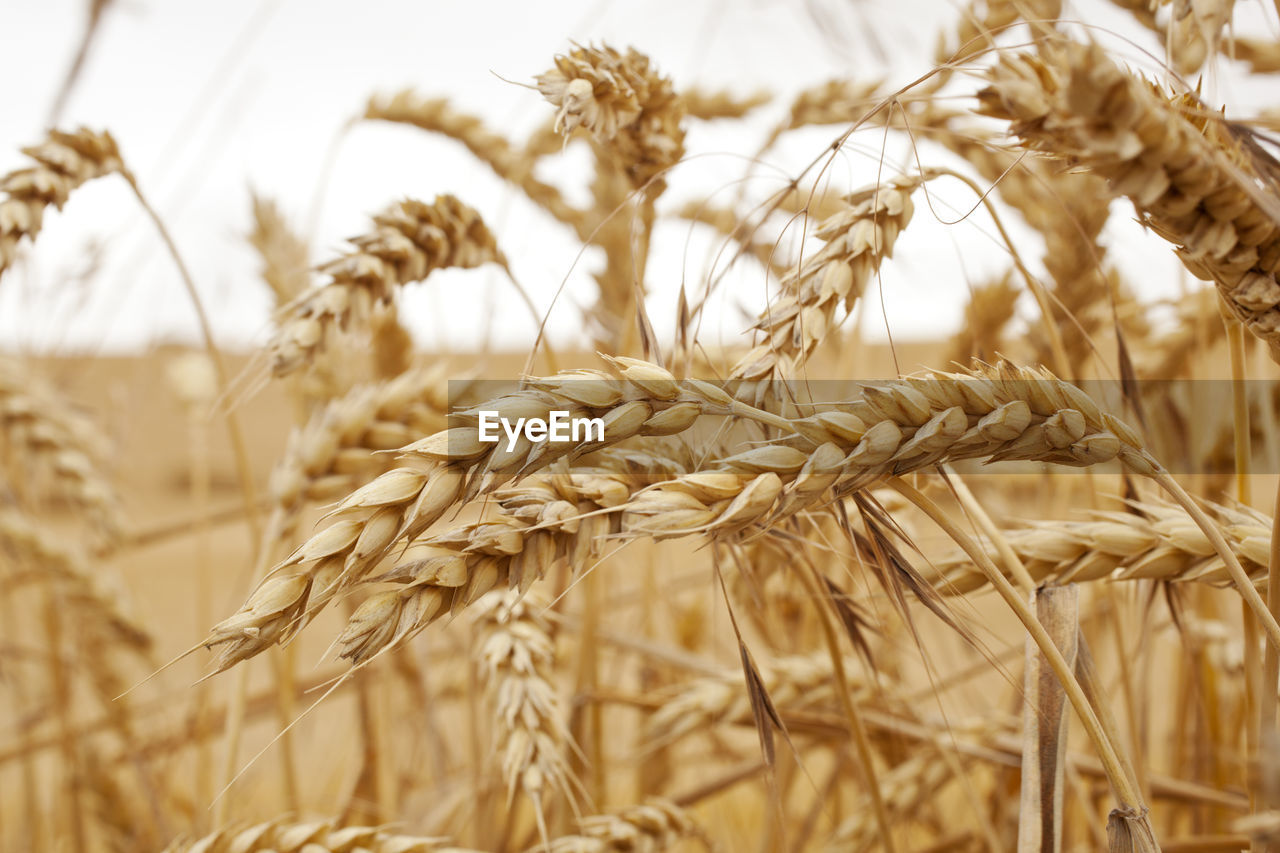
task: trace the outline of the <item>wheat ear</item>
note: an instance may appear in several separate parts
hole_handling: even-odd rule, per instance
[[[277,819],[242,829],[220,830],[197,840],[174,842],[165,849],[165,853],[353,853],[360,850],[369,853],[478,853],[450,845],[445,839],[394,834],[377,827],[340,827],[329,821],[298,822],[287,819]]]
[[[629,807],[610,814],[587,817],[581,820],[579,834],[560,837],[545,845],[536,846],[530,853],[638,853],[661,853],[680,841],[700,834],[698,827],[682,808],[666,800],[653,798],[642,804]]]
[[[294,229],[274,201],[254,192],[251,198],[253,226],[246,237],[260,257],[262,264],[262,278],[274,295],[276,307],[287,304],[307,289],[310,277],[308,244]]]
[[[115,142],[108,132],[96,132],[83,128],[75,132],[50,131],[48,138],[38,145],[22,149],[23,153],[36,161],[35,165],[13,171],[0,178],[0,191],[6,195],[0,203],[0,277],[13,264],[19,243],[24,237],[34,240],[41,230],[45,210],[50,206],[60,210],[73,191],[87,181],[123,170],[124,166]]]
[[[647,56],[630,48],[623,54],[606,45],[601,47],[578,47],[566,55],[555,56],[555,67],[536,77],[537,88],[557,110],[555,127],[567,136],[580,126],[613,156],[635,189],[650,185],[654,194],[661,191],[660,175],[680,160],[684,152],[684,131],[682,124],[687,109],[682,98],[676,93],[670,80],[657,73]]]
[[[539,612],[547,603],[536,596],[523,597],[517,590],[493,591],[478,601],[475,608],[481,631],[478,650],[482,668],[496,715],[496,742],[502,773],[510,798],[518,787],[530,800],[541,817],[547,803],[548,785],[572,800],[574,793],[565,751],[573,748],[566,724],[567,714],[551,680],[555,665],[555,648],[546,619]]]
[[[86,512],[100,534],[104,547],[112,544],[120,534],[122,511],[116,491],[105,471],[108,448],[100,428],[72,407],[69,402],[16,361],[0,358],[0,469],[9,474],[9,482],[22,502],[65,501]]]
[[[407,199],[374,217],[375,230],[351,240],[354,248],[344,256],[321,266],[319,271],[328,277],[327,283],[308,291],[284,308],[269,348],[274,373],[281,377],[311,362],[323,346],[325,335],[332,329],[345,327],[354,319],[366,318],[374,304],[387,304],[398,287],[425,279],[430,273],[443,268],[473,268],[488,263],[506,264],[493,236],[478,212],[450,195],[442,195],[430,204]]]
[[[991,84],[979,94],[983,113],[1010,120],[1012,130],[1027,147],[1052,153],[1107,179],[1113,193],[1130,197],[1143,222],[1176,246],[1177,255],[1192,274],[1215,283],[1239,319],[1270,346],[1273,359],[1280,360],[1280,219],[1274,193],[1280,184],[1280,166],[1251,139],[1244,127],[1228,122],[1188,94],[1170,96],[1118,66],[1096,44],[1056,43],[1035,54],[1006,55],[990,73]]]
[[[723,391],[705,382],[679,383],[669,371],[647,362],[620,358],[609,360],[615,372],[573,371],[546,378],[526,380],[526,388],[456,415],[459,425],[401,448],[401,465],[347,496],[335,509],[328,524],[282,562],[236,614],[213,628],[203,644],[207,646],[225,644],[218,662],[219,671],[293,635],[302,626],[302,615],[313,613],[339,591],[363,579],[396,544],[417,537],[457,505],[561,459],[569,459],[640,436],[661,436],[687,431],[701,414],[735,415],[788,430],[787,420],[737,402]],[[510,420],[522,417],[548,418],[553,410],[571,412],[574,417],[599,417],[604,424],[604,438],[587,443],[531,442],[523,436],[511,447],[479,440],[478,411],[491,410]],[[472,601],[493,586],[469,589],[465,601]],[[445,600],[437,598],[428,617],[437,615]]]
[[[831,335],[838,323],[837,308],[850,311],[886,258],[891,257],[896,238],[909,222],[914,210],[910,195],[929,175],[899,177],[846,195],[844,207],[818,224],[815,234],[825,244],[781,280],[780,292],[761,313],[754,327],[764,339],[734,365],[730,378],[751,380],[795,375],[821,341]]]
[[[1208,537],[1182,508],[1164,503],[1134,502],[1130,512],[1098,512],[1092,520],[1031,522],[1027,528],[1003,532],[1006,538],[1037,584],[1062,584],[1103,580],[1139,580],[1196,581],[1215,584],[1230,584],[1231,578]],[[1248,507],[1208,504],[1207,511],[1251,577],[1260,585],[1265,583],[1272,523],[1267,516]],[[986,585],[986,576],[973,570],[967,557],[953,555],[932,562],[939,578],[935,585],[945,594],[964,594]]]
[[[716,676],[691,679],[678,685],[646,721],[646,740],[662,745],[721,723],[750,724],[754,721],[753,702],[744,688],[742,667],[736,667]],[[815,655],[788,656],[756,663],[769,699],[780,709],[799,710],[836,705],[836,685],[830,656],[824,653]],[[861,694],[862,684],[854,684]]]
[[[533,202],[558,220],[574,227],[582,238],[586,237],[584,214],[564,200],[563,196],[557,188],[538,179],[534,174],[535,158],[529,152],[517,149],[505,138],[485,125],[481,119],[458,110],[446,98],[427,98],[407,89],[390,95],[376,96],[367,101],[363,119],[411,125],[432,133],[437,133],[460,142],[478,159],[487,165],[499,177],[517,187]],[[560,145],[559,137],[555,135],[556,147]]]

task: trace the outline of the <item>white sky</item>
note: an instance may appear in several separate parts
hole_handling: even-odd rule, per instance
[[[570,285],[551,316],[554,338],[582,340],[581,304],[590,300],[593,286],[569,234],[475,164],[461,145],[408,128],[363,124],[346,137],[320,207],[315,195],[327,149],[337,130],[372,94],[410,86],[427,95],[443,95],[518,139],[552,111],[537,93],[508,81],[528,82],[574,39],[639,47],[678,83],[747,93],[764,87],[783,96],[754,123],[693,125],[687,147],[696,157],[673,172],[666,207],[713,193],[731,196],[765,128],[785,114],[787,100],[797,90],[835,76],[907,82],[929,69],[936,36],[957,14],[948,0],[653,0],[649,2],[452,2],[300,0],[116,0],[59,124],[108,128],[176,236],[225,345],[264,341],[270,301],[244,237],[249,227],[249,186],[276,198],[299,225],[315,224],[315,261],[327,260],[379,210],[399,198],[453,192],[482,211],[536,303],[544,308],[566,275]],[[62,215],[49,215],[36,248],[0,284],[0,349],[117,350],[195,336],[192,310],[159,241],[120,181],[108,178],[78,190]],[[872,336],[881,336],[886,319],[898,337],[938,334],[954,328],[967,297],[966,283],[1004,268],[980,221],[945,228],[920,204],[884,277],[884,301],[874,297],[862,322]],[[0,126],[0,171],[24,164],[18,148],[37,141],[83,25],[86,0],[0,0],[0,78],[8,82]],[[531,323],[496,271],[436,276],[406,293],[404,314],[424,346],[471,347],[481,337],[520,350],[532,339]],[[651,269],[651,311],[660,335],[670,330],[679,282],[696,292],[716,244],[702,231],[676,222],[658,229]],[[1114,253],[1145,296],[1171,295],[1179,286],[1179,267],[1167,251],[1153,265],[1150,244],[1123,210],[1113,230]],[[739,306],[758,308],[764,296],[759,268],[743,263],[704,328],[709,340],[731,341],[748,324]],[[758,199],[815,156],[837,131],[825,128],[800,133],[776,151],[747,187]],[[869,152],[844,154],[831,172],[832,188],[850,191],[874,178],[880,134],[869,130],[854,141]],[[573,200],[585,198],[587,158],[571,147],[549,173]],[[1154,50],[1154,42],[1103,1],[1079,4],[1089,22],[1121,29]],[[1233,114],[1247,115],[1261,104],[1256,86],[1245,104],[1229,79],[1212,81]],[[1244,16],[1276,28],[1255,0],[1241,0]],[[100,255],[101,273],[85,284],[77,278]],[[890,140],[888,155],[902,159],[906,144]],[[1032,237],[1025,250],[1029,260],[1040,254]]]

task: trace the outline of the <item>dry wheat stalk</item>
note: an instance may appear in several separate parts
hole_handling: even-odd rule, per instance
[[[86,512],[107,545],[119,535],[122,515],[118,495],[104,471],[107,447],[100,429],[51,388],[15,361],[0,358],[0,470],[6,473],[6,487],[24,502],[64,501]]]
[[[1220,118],[1191,95],[1169,96],[1119,67],[1095,45],[1056,43],[1038,53],[1007,56],[991,71],[991,85],[979,94],[984,113],[1012,121],[1012,129],[1028,147],[1048,151],[1107,179],[1114,193],[1130,197],[1146,225],[1177,246],[1177,255],[1195,276],[1214,281],[1236,315],[1272,348],[1273,358],[1280,359],[1280,228],[1271,209],[1261,201],[1268,185],[1273,193],[1280,179],[1280,168],[1239,127]]]
[[[681,125],[687,108],[668,80],[653,69],[648,57],[629,47],[624,55],[606,45],[601,47],[576,47],[570,54],[555,56],[555,67],[535,78],[538,89],[548,101],[557,107],[556,128],[567,136],[580,126],[613,156],[635,189],[652,184],[655,194],[663,186],[660,175],[680,160],[684,152],[684,131]]]
[[[574,227],[584,240],[589,234],[584,213],[566,202],[557,188],[536,178],[534,173],[535,157],[529,151],[516,149],[507,139],[484,125],[483,120],[456,109],[446,98],[426,98],[409,89],[387,96],[375,96],[368,101],[362,118],[411,125],[427,131],[441,134],[462,143],[478,159],[490,167],[496,175],[522,190],[528,198],[557,219]],[[563,143],[562,138],[557,133],[547,136],[557,151]]]
[[[751,380],[795,375],[821,341],[825,340],[838,324],[836,309],[850,311],[886,258],[890,258],[898,235],[911,219],[914,209],[910,196],[931,174],[901,176],[845,196],[846,207],[819,223],[814,235],[825,244],[781,279],[780,292],[758,318],[755,327],[765,338],[734,366],[730,378]]]
[[[1212,545],[1192,519],[1179,507],[1162,503],[1134,502],[1129,512],[1097,512],[1091,521],[1032,521],[1026,528],[1005,531],[1007,540],[1037,584],[1061,584],[1102,580],[1145,579],[1229,584],[1231,579]],[[1206,504],[1206,508],[1246,570],[1260,585],[1265,581],[1272,522],[1267,516],[1249,507]],[[963,594],[984,586],[986,582],[966,559],[955,555],[933,562],[939,590],[948,594]]]
[[[321,349],[327,332],[368,316],[373,305],[390,303],[397,287],[425,279],[433,271],[449,267],[472,268],[491,262],[505,266],[505,259],[480,214],[451,195],[441,195],[431,205],[411,199],[400,202],[373,218],[376,226],[372,232],[352,239],[353,248],[347,255],[321,266],[319,271],[329,277],[328,283],[311,289],[285,308],[269,348],[274,373],[280,377],[308,364]]]
[[[288,819],[277,819],[243,829],[218,831],[197,840],[179,840],[167,847],[165,853],[358,853],[472,853],[476,852],[453,846],[443,839],[394,834],[377,827],[338,827],[331,821],[296,822]]]
[[[549,845],[540,845],[533,850],[540,853],[659,853],[669,849],[680,840],[700,835],[700,831],[689,815],[677,805],[666,800],[651,798],[643,804],[629,807],[610,814],[587,817],[580,821],[580,834],[560,837],[551,841]]]
[[[478,653],[496,716],[496,746],[510,799],[518,786],[541,813],[547,803],[548,785],[573,800],[573,791],[566,756],[572,741],[566,725],[568,715],[551,680],[556,664],[555,646],[546,621],[539,612],[547,604],[537,596],[524,597],[516,590],[490,592],[474,605],[481,632]]]
[[[99,133],[83,128],[75,132],[51,130],[47,139],[38,145],[22,149],[23,153],[35,160],[37,165],[13,171],[0,178],[0,191],[6,195],[0,203],[0,277],[13,264],[20,241],[24,236],[34,240],[41,228],[45,209],[52,204],[58,210],[66,203],[72,191],[89,180],[125,170],[115,142],[108,132]]]

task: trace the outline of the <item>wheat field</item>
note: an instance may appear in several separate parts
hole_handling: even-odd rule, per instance
[[[83,3],[82,40],[49,107],[50,126],[0,179],[0,301],[23,328],[43,325],[28,289],[104,289],[112,280],[64,240],[41,252],[92,186],[140,224],[129,236],[152,245],[191,321],[189,339],[116,353],[0,341],[0,850],[323,853],[462,851],[1280,851],[1280,551],[1271,537],[1280,489],[1280,39],[1280,3],[972,0],[914,36],[930,56],[900,80],[872,50],[851,75],[792,90],[715,89],[664,71],[667,44],[563,40],[513,86],[539,117],[528,130],[494,125],[439,79],[326,106],[339,130],[306,199],[279,198],[250,186],[218,186],[245,214],[234,241],[253,258],[253,278],[235,283],[269,307],[251,344],[220,334],[229,304],[198,284],[226,274],[186,242],[113,127],[63,121],[125,3]],[[343,169],[342,141],[374,127],[447,146],[473,170],[432,173],[433,191],[385,196],[341,246],[317,241],[315,223]],[[486,312],[524,330],[515,344],[486,330]],[[513,220],[484,185],[531,215]]]

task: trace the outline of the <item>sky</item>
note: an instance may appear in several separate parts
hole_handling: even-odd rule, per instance
[[[583,342],[582,308],[592,301],[591,264],[568,233],[476,163],[460,145],[410,128],[359,124],[334,147],[339,131],[371,95],[406,88],[449,99],[517,140],[553,111],[528,84],[575,41],[637,47],[681,87],[774,92],[779,98],[752,121],[691,124],[687,160],[673,173],[659,213],[693,199],[765,196],[820,153],[839,128],[799,131],[749,172],[748,159],[797,91],[836,76],[906,83],[929,69],[935,38],[958,14],[947,0],[656,0],[644,3],[560,2],[445,3],[422,0],[223,0],[217,4],[163,0],[115,0],[58,124],[109,129],[186,257],[221,344],[236,347],[262,344],[269,333],[271,301],[248,243],[251,188],[276,200],[311,241],[317,263],[341,253],[344,239],[366,230],[370,215],[405,196],[427,199],[449,191],[481,210],[539,309],[551,307],[549,329],[556,342]],[[113,352],[196,338],[194,313],[161,242],[121,180],[108,178],[80,188],[62,213],[48,216],[38,242],[0,284],[0,350]],[[1009,266],[979,215],[952,226],[974,200],[940,194],[933,209],[919,209],[860,320],[871,338],[942,335],[957,327],[970,285]],[[20,147],[39,141],[84,25],[87,0],[0,0],[0,74],[9,83],[0,124],[0,171],[24,165]],[[424,348],[527,348],[535,329],[496,269],[442,274],[404,291],[403,315]],[[701,228],[671,220],[655,231],[649,307],[659,335],[671,333],[679,287],[697,292],[720,245]],[[1114,218],[1114,254],[1145,297],[1174,296],[1186,282],[1170,252],[1151,262],[1150,242],[1125,210]],[[711,306],[704,332],[713,343],[736,343],[767,295],[760,268],[741,263]],[[846,193],[875,179],[882,156],[909,163],[909,145],[871,130],[857,136],[829,171],[830,189]],[[550,161],[546,175],[573,200],[585,200],[590,165],[581,146],[571,146]],[[1107,3],[1089,3],[1081,17],[1136,38],[1125,50],[1156,49]],[[1210,85],[1240,115],[1257,108],[1258,93],[1215,78]],[[1242,1],[1246,19],[1268,22],[1256,0]],[[1013,224],[1015,235],[1037,257],[1036,238]]]

